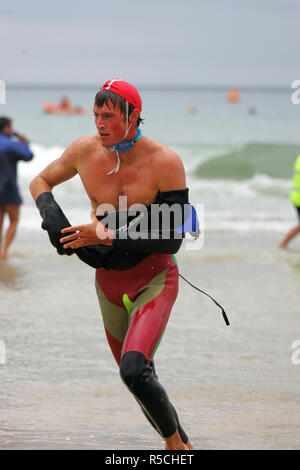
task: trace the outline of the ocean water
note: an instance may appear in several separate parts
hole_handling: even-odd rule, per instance
[[[144,134],[169,146],[177,152],[184,162],[191,199],[195,203],[204,204],[204,231],[260,232],[286,232],[295,219],[294,210],[289,201],[289,193],[292,183],[293,164],[299,151],[299,106],[292,104],[290,90],[264,91],[255,90],[241,91],[241,102],[228,104],[226,90],[179,90],[175,91],[157,90],[141,90],[143,109],[142,116],[145,120],[142,130]],[[49,163],[60,156],[65,148],[79,136],[93,134],[95,130],[92,112],[93,100],[98,87],[76,89],[58,88],[7,88],[7,104],[1,106],[1,113],[12,116],[17,130],[26,134],[30,139],[35,158],[31,163],[19,165],[19,179],[24,202],[21,227],[31,229],[39,229],[38,216],[32,209],[33,205],[28,189],[29,181]],[[79,223],[88,218],[89,202],[82,188],[79,178],[75,178],[54,190],[73,223]],[[58,102],[63,95],[68,95],[73,104],[86,107],[89,111],[88,115],[70,116],[45,115],[41,109],[43,101]]]

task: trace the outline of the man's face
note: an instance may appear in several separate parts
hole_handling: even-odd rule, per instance
[[[118,107],[115,108],[112,103],[109,102],[109,106],[105,104],[100,108],[95,105],[94,108],[95,124],[103,146],[108,147],[114,146],[122,141],[126,131],[126,119],[121,113]]]

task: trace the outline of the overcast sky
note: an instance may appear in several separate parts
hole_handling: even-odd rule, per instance
[[[300,78],[300,0],[98,0],[85,0],[81,2],[74,0],[0,0],[0,26],[1,58],[0,79],[10,83],[50,83],[95,84],[111,78],[119,77],[140,84],[241,85],[257,85],[290,86],[292,81]]]

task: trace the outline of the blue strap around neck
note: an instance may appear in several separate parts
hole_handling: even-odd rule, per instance
[[[132,149],[133,146],[135,142],[136,142],[140,139],[141,135],[141,131],[138,127],[137,135],[136,137],[129,141],[122,142],[112,147],[106,147],[108,150],[113,151],[117,151],[121,153],[125,153]]]

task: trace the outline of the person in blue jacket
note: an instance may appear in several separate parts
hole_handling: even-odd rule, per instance
[[[27,138],[23,135],[15,132],[13,128],[13,123],[11,119],[7,117],[0,117],[0,259],[6,259],[8,249],[16,233],[22,199],[19,192],[17,178],[17,164],[19,160],[30,161],[34,157],[29,147]],[[7,213],[9,220],[9,226],[2,241],[2,230],[4,218]]]

